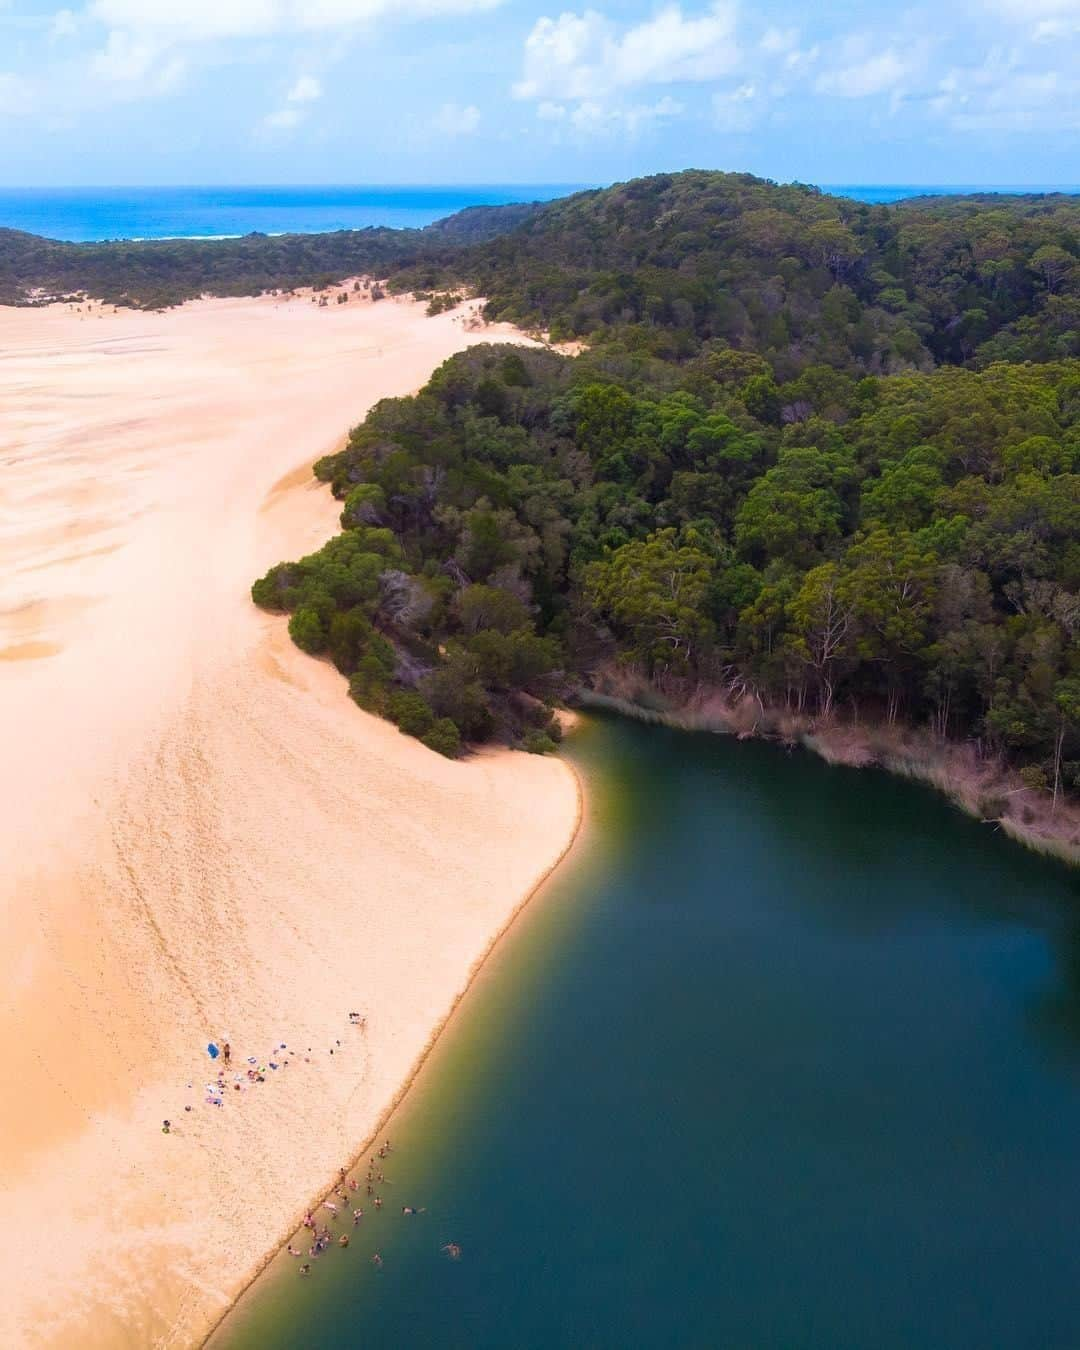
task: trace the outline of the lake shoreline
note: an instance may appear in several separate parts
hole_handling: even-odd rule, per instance
[[[389,1122],[402,1105],[478,979],[518,921],[581,840],[586,812],[586,800],[582,776],[569,759],[559,759],[573,777],[576,792],[577,810],[572,832],[563,850],[523,896],[470,970],[466,982],[443,1019],[433,1029],[428,1041],[393,1097],[364,1141],[349,1157],[347,1172],[359,1170],[364,1155],[374,1146]],[[212,1350],[213,1344],[240,1303],[282,1250],[284,1244],[302,1228],[300,1220],[303,1213],[312,1212],[331,1194],[338,1182],[336,1177],[326,1183],[298,1213],[286,1232],[270,1247],[250,1277],[199,1342],[200,1350]]]
[[[684,730],[772,741],[809,750],[830,764],[860,769],[875,768],[931,786],[968,815],[1001,830],[1024,847],[1072,866],[1080,866],[1080,808],[1061,800],[1055,813],[1047,793],[1026,787],[1017,773],[995,759],[980,757],[972,744],[941,740],[927,731],[898,723],[858,720],[834,714],[826,720],[763,703],[747,693],[734,700],[718,687],[700,684],[683,699],[673,699],[643,681],[607,671],[597,678],[597,687],[581,687],[576,695],[582,706],[604,708],[640,721],[653,722]]]

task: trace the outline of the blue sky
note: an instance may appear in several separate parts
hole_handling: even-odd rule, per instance
[[[66,8],[46,0],[0,0],[0,180],[5,184],[544,182],[604,182],[662,169],[714,167],[819,183],[1042,184],[1080,182],[1080,0],[941,0],[935,5],[873,5],[854,0],[646,3],[629,0],[380,0],[94,0]]]

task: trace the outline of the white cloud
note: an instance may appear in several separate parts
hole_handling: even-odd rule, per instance
[[[1028,132],[1036,130],[1073,131],[1080,129],[1080,80],[1073,65],[1065,75],[1060,70],[1025,68],[1018,53],[1004,53],[1000,50],[991,52],[981,65],[950,70],[940,81],[930,105],[933,112],[946,119],[951,129],[957,132]]]
[[[730,72],[739,61],[734,5],[721,0],[697,16],[685,15],[679,4],[669,4],[645,22],[621,31],[610,19],[594,10],[538,19],[526,40],[522,76],[514,88],[515,97],[526,99],[596,101],[639,85],[705,82]]]
[[[641,130],[682,116],[686,110],[683,103],[669,96],[665,96],[650,104],[637,104],[623,109],[620,114],[622,122],[630,134],[635,134]]]
[[[666,95],[653,102],[612,106],[596,100],[583,100],[572,106],[546,101],[538,104],[537,115],[539,119],[554,125],[556,141],[562,138],[562,128],[574,139],[581,141],[623,134],[634,136],[679,116],[686,112],[683,103]]]
[[[307,115],[306,111],[295,107],[287,107],[275,111],[267,115],[264,119],[264,125],[271,129],[290,129],[300,124]]]
[[[459,137],[474,134],[481,123],[481,114],[479,108],[474,105],[463,106],[452,101],[442,105],[432,122],[433,129],[442,135],[449,137]]]
[[[849,39],[843,46],[837,64],[819,76],[815,84],[816,92],[851,98],[861,98],[892,91],[908,76],[911,65],[892,48],[876,52],[867,51],[869,43],[864,39]]]
[[[0,72],[0,115],[14,115],[29,112],[32,92],[29,82],[24,77],[11,72]]]
[[[302,103],[315,101],[321,98],[323,92],[321,83],[317,78],[307,75],[301,75],[286,94],[287,101],[291,103]]]
[[[103,84],[125,87],[129,95],[169,93],[181,83],[186,72],[186,64],[181,57],[169,54],[160,43],[120,31],[112,31],[109,35],[104,48],[93,54],[90,63],[91,74]]]
[[[79,20],[73,11],[69,9],[62,9],[53,15],[50,21],[49,35],[52,40],[61,40],[73,37],[77,34],[79,27]]]
[[[1080,0],[991,0],[991,7],[1007,18],[1024,24],[1034,19],[1065,15],[1080,15]]]
[[[1074,18],[1049,18],[1040,20],[1035,27],[1032,35],[1035,43],[1042,43],[1062,40],[1080,35],[1080,17]]]
[[[715,93],[712,98],[712,107],[715,124],[720,131],[731,133],[748,131],[757,120],[760,100],[759,91],[753,83],[747,82],[732,90]]]
[[[783,29],[771,27],[765,31],[758,45],[763,52],[776,55],[788,53],[797,47],[799,35],[797,28]]]
[[[494,8],[501,0],[91,0],[87,14],[112,28],[172,35],[175,39],[188,41],[267,35],[276,33],[353,27],[383,18],[420,18],[470,13]]]

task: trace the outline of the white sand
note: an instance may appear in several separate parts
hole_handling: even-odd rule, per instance
[[[314,548],[335,529],[338,506],[305,472],[379,396],[411,392],[454,349],[507,332],[466,332],[459,313],[429,320],[411,303],[317,305],[268,299],[203,301],[163,315],[0,310],[0,850],[4,940],[0,949],[0,1224],[8,1237],[0,1277],[0,1346],[184,1346],[197,1343],[254,1269],[371,1132],[499,930],[573,837],[577,786],[564,763],[502,752],[451,764],[353,707],[336,672],[293,649],[281,620],[254,611],[247,588],[270,563]],[[230,1036],[235,1066],[283,1041],[301,1055],[219,1109],[204,1103],[208,1040]],[[367,1014],[366,1034],[346,1025],[352,1009]]]

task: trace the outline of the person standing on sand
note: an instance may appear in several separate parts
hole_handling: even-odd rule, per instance
[[[231,1059],[231,1047],[229,1041],[224,1041],[222,1047],[222,1055],[226,1068],[230,1065]]]

